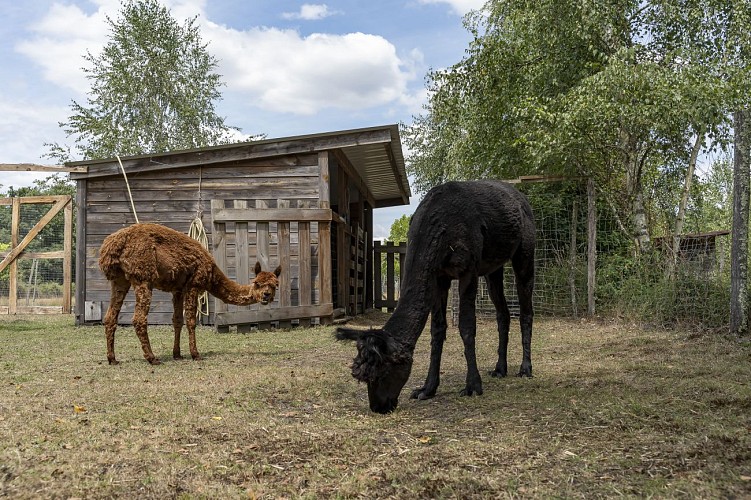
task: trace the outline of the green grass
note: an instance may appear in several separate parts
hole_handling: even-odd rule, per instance
[[[395,413],[384,416],[369,413],[365,386],[354,381],[348,373],[355,346],[332,341],[333,327],[220,335],[208,328],[199,329],[198,344],[203,362],[171,360],[171,327],[150,327],[152,346],[163,365],[148,366],[131,327],[117,329],[116,350],[120,366],[107,365],[102,327],[74,327],[71,317],[4,317],[0,321],[0,495],[16,498],[63,497],[290,498],[353,497],[436,498],[595,497],[745,497],[751,494],[751,345],[727,337],[673,330],[647,330],[623,323],[536,321],[533,343],[534,379],[484,377],[484,396],[459,397],[466,374],[461,342],[454,328],[449,332],[438,395],[430,401],[408,400],[408,389],[422,384],[427,369],[429,333],[419,340],[414,371]],[[478,358],[483,374],[493,367],[497,342],[494,323],[478,324]],[[520,360],[518,325],[514,323],[510,358],[514,369]],[[382,324],[384,315],[360,319],[360,324]]]

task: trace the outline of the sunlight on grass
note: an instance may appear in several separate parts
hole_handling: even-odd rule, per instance
[[[751,386],[751,347],[720,335],[697,335],[690,332],[643,329],[626,323],[537,321],[533,343],[534,379],[494,379],[485,374],[495,363],[497,335],[494,323],[478,324],[478,362],[482,368],[485,393],[480,397],[459,397],[466,371],[459,334],[451,328],[443,356],[442,383],[434,400],[407,400],[408,389],[421,385],[428,369],[429,333],[422,335],[415,354],[415,366],[396,413],[383,416],[369,413],[365,388],[348,375],[355,346],[333,341],[333,327],[220,334],[205,326],[198,329],[198,345],[204,361],[172,361],[172,327],[150,327],[151,347],[164,364],[151,367],[145,360],[132,328],[118,328],[116,343],[119,366],[108,366],[102,326],[75,328],[72,317],[0,317],[0,495],[14,497],[368,497],[570,497],[635,496],[743,497],[751,494]],[[521,358],[517,323],[510,344],[510,364],[515,368]]]

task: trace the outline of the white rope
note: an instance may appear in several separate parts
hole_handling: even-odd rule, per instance
[[[132,209],[136,222],[139,223],[138,217],[135,208],[131,191],[125,170],[119,156],[116,155],[120,168],[124,177]]]
[[[199,167],[198,205],[196,216],[191,222],[188,233],[191,238],[199,242],[205,249],[209,250],[208,239],[201,217],[202,215],[201,203],[202,197],[201,189],[202,173],[202,168]],[[208,292],[204,291],[198,298],[197,316],[209,316],[209,311]]]
[[[202,220],[198,217],[195,217],[192,221],[188,233],[188,235],[199,242],[204,248],[208,250],[208,240]],[[198,303],[197,314],[207,316],[209,315],[209,311],[208,292],[204,291],[198,298]]]

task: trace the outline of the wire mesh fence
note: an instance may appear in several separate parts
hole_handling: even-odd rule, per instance
[[[673,238],[654,238],[653,251],[638,255],[633,253],[633,244],[611,206],[598,199],[596,206],[596,227],[593,293],[595,312],[598,316],[615,317],[663,325],[686,323],[709,328],[727,326],[730,298],[729,231],[718,231],[681,236],[677,253],[673,251]],[[579,181],[558,183],[557,187],[518,186],[528,196],[535,214],[537,241],[535,256],[536,274],[533,301],[536,315],[559,317],[580,317],[588,313],[588,215],[586,190]],[[478,317],[494,318],[496,313],[483,278],[479,283],[476,309]],[[512,269],[506,266],[504,288],[511,315],[518,316],[518,302]],[[458,318],[458,299],[454,283],[450,304],[454,324]]]
[[[56,197],[35,197],[0,200],[0,260],[4,266],[0,274],[0,313],[22,313],[71,312],[72,285],[71,281],[72,271],[72,204],[69,196]],[[18,247],[24,244],[22,252],[17,252]]]

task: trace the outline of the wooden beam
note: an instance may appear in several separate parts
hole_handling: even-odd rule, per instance
[[[408,204],[410,198],[409,193],[405,190],[404,183],[395,158],[392,150],[391,143],[387,143],[382,146],[384,147],[396,181],[398,185],[399,189],[402,194],[403,202],[404,204]]]
[[[17,260],[46,259],[63,259],[65,256],[65,252],[62,250],[58,251],[40,252],[24,252],[15,259]],[[4,259],[11,252],[0,252],[0,259]]]
[[[325,151],[319,153],[318,159],[319,171],[319,207],[325,209],[330,208],[330,189],[331,183],[330,179],[329,158],[329,152]]]
[[[69,195],[51,195],[47,196],[26,196],[20,198],[20,204],[50,204],[55,203],[61,200],[69,199]],[[12,205],[14,198],[0,198],[0,206],[5,206]]]
[[[201,165],[203,166],[231,162],[245,161],[277,156],[316,153],[325,153],[330,150],[356,146],[391,142],[391,135],[389,129],[379,129],[338,134],[333,136],[313,137],[251,142],[232,146],[224,146],[156,155],[121,158],[124,168],[129,175],[136,173],[157,169],[164,170],[175,169]],[[119,163],[113,159],[84,164],[88,169],[86,173],[71,173],[71,179],[76,180],[80,179],[116,175],[120,175]],[[81,161],[73,166],[80,166]]]
[[[216,208],[212,213],[213,220],[216,222],[233,222],[237,221],[256,222],[318,222],[331,221],[333,216],[332,210],[328,208],[324,209],[279,208],[273,209],[251,208],[244,209],[236,208]]]
[[[215,315],[215,322],[216,326],[226,326],[240,324],[248,324],[316,317],[330,317],[333,313],[333,304],[327,303],[328,304],[301,306],[296,306],[281,308],[267,308],[256,310],[247,311],[219,312]]]
[[[19,171],[42,172],[57,172],[70,173],[74,172],[79,173],[84,173],[88,170],[86,166],[69,167],[56,165],[55,166],[47,165],[41,165],[28,163],[12,164],[6,164],[0,163],[0,171]]]

